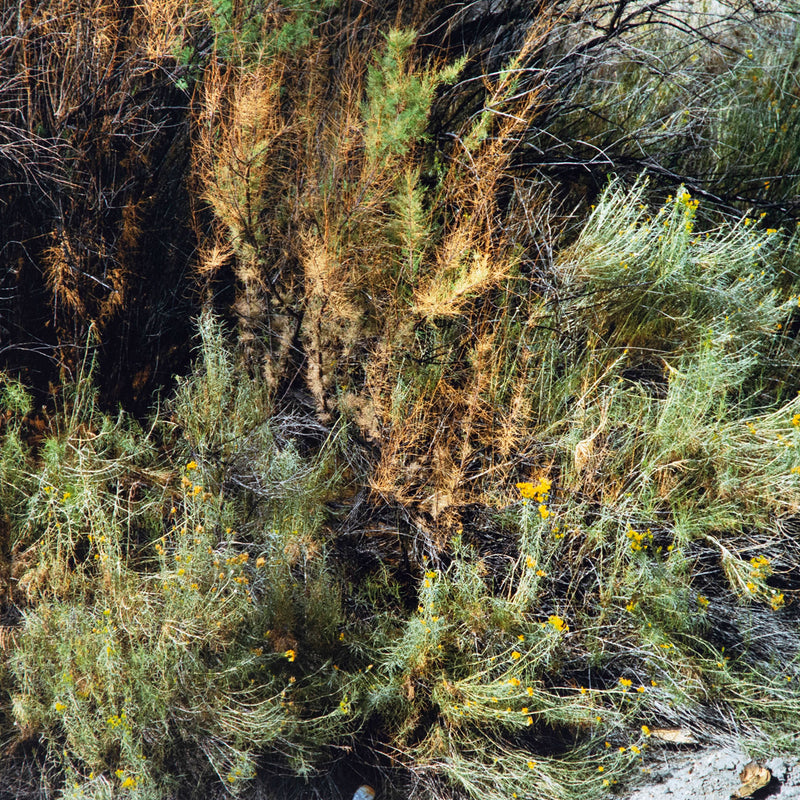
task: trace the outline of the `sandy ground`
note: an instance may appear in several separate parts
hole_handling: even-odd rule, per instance
[[[733,749],[721,748],[690,753],[662,753],[649,766],[651,771],[647,783],[640,786],[632,793],[626,795],[626,800],[728,800],[736,796],[742,784],[740,773],[752,758],[743,752]],[[772,778],[768,784],[751,795],[754,800],[769,798],[800,800],[800,759],[776,757],[758,762],[771,771]]]

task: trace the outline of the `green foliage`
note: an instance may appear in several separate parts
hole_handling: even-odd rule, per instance
[[[250,383],[237,380],[217,322],[206,315],[201,323],[203,345],[195,373],[179,387],[170,420],[187,438],[172,450],[173,457],[190,445],[202,464],[186,459],[172,469],[154,453],[152,438],[120,417],[115,422],[98,411],[85,381],[59,416],[58,432],[44,442],[39,462],[26,458],[36,486],[19,522],[38,559],[22,579],[30,601],[11,659],[12,710],[17,725],[42,737],[64,768],[73,797],[106,797],[125,789],[135,797],[160,797],[178,778],[180,762],[188,752],[193,763],[203,756],[191,781],[214,774],[232,792],[254,775],[259,752],[274,751],[299,773],[308,772],[326,744],[348,733],[354,723],[338,706],[353,679],[331,667],[343,618],[319,536],[318,497],[336,481],[325,452],[310,462],[301,458],[290,442],[277,446],[261,399]],[[245,445],[262,451],[243,473],[237,460]],[[254,487],[222,492],[224,480]]]
[[[231,60],[249,67],[307,47],[312,42],[318,24],[339,5],[339,0],[291,0],[281,4],[280,21],[273,27],[267,23],[267,13],[262,2],[252,0],[242,3],[235,3],[230,0],[211,0],[210,21],[215,34],[218,55],[226,61]]]
[[[756,418],[791,420],[796,402],[781,407],[772,387],[798,381],[798,376],[784,367],[795,344],[784,332],[796,314],[797,303],[775,252],[786,240],[778,230],[764,230],[749,217],[714,230],[694,230],[695,201],[683,190],[651,216],[642,202],[642,185],[630,192],[609,188],[578,239],[562,256],[565,289],[576,298],[569,313],[569,325],[586,333],[577,335],[574,366],[581,374],[568,371],[558,386],[551,387],[548,402],[561,406],[565,393],[583,389],[577,417],[572,416],[568,440],[574,448],[585,438],[587,448],[604,432],[616,429],[611,457],[618,459],[627,445],[632,461],[623,458],[606,478],[631,488],[665,480],[676,488],[684,480],[683,491],[721,498],[728,490],[714,487],[714,475],[723,452],[730,453],[734,436],[741,454],[749,449],[740,438]],[[768,460],[775,472],[770,479],[781,486],[791,465],[785,457]],[[758,503],[792,505],[794,489],[787,486],[788,495],[781,501],[781,491],[759,496]]]
[[[434,92],[439,85],[453,82],[463,67],[463,60],[438,70],[419,72],[410,67],[409,53],[416,39],[415,31],[393,29],[386,36],[385,50],[379,62],[369,67],[366,89],[367,98],[363,106],[364,136],[368,164],[384,168],[387,160],[405,155],[409,148],[423,138]]]
[[[777,643],[783,636],[778,618],[786,598],[771,580],[773,559],[792,548],[788,537],[776,548],[773,515],[790,515],[797,504],[800,403],[790,392],[770,389],[778,382],[798,385],[800,378],[785,367],[795,344],[783,333],[796,319],[798,288],[784,269],[793,240],[748,218],[697,231],[695,201],[682,189],[653,212],[644,201],[644,183],[628,189],[612,182],[571,246],[562,250],[553,269],[560,301],[557,314],[535,299],[530,306],[531,322],[518,333],[521,344],[539,357],[539,369],[522,374],[537,423],[530,436],[552,454],[537,483],[519,483],[521,498],[506,509],[518,522],[516,561],[498,575],[458,537],[452,540],[448,568],[421,567],[417,612],[399,625],[376,625],[375,677],[367,701],[420,770],[436,763],[442,778],[470,796],[583,797],[601,793],[635,766],[650,745],[647,729],[682,725],[680,715],[706,698],[764,732],[779,733],[779,709],[797,708],[793,651],[738,649],[733,658],[720,649],[717,619],[728,614],[742,630],[751,630],[755,614],[762,614],[762,635]],[[716,596],[709,600],[691,553],[718,559]],[[537,748],[542,729],[556,730],[571,744],[565,760]]]
[[[30,412],[32,408],[32,398],[21,383],[3,376],[2,385],[2,390],[0,393],[0,407],[3,411],[10,413],[14,417],[21,418]]]

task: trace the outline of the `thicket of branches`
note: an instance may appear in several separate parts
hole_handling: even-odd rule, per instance
[[[129,3],[21,2],[4,4],[0,16],[0,185],[2,189],[0,224],[3,231],[0,348],[5,364],[24,373],[29,383],[44,390],[63,373],[74,375],[92,327],[100,338],[104,389],[112,405],[120,400],[144,410],[151,402],[153,387],[161,384],[189,358],[185,341],[193,308],[186,280],[193,244],[187,180],[190,161],[190,123],[187,115],[188,97],[176,84],[179,75],[168,31],[163,31],[158,7]]]
[[[337,798],[368,781],[386,797],[559,799],[603,796],[636,773],[665,736],[719,743],[739,737],[756,753],[797,747],[785,721],[800,709],[797,630],[800,409],[796,127],[798,10],[788,4],[650,0],[367,4],[316,0],[280,4],[203,0],[81,3],[46,0],[5,9],[0,18],[0,159],[2,250],[0,415],[0,732],[10,796],[166,798],[194,793]]]

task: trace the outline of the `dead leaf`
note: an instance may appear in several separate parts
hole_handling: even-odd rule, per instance
[[[756,792],[768,784],[772,777],[770,770],[762,766],[755,761],[750,761],[744,768],[739,776],[742,784],[739,788],[732,796],[732,798],[747,798],[752,796]]]
[[[649,730],[651,737],[667,742],[675,744],[696,744],[697,740],[690,730],[682,728],[657,728]]]

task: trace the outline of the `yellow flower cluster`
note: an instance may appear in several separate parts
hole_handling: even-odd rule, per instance
[[[127,718],[125,712],[121,712],[123,713],[119,715],[113,715],[107,719],[107,723],[111,728],[126,727],[127,725]]]
[[[695,211],[699,205],[699,199],[692,199],[691,194],[685,190],[678,199],[681,204],[691,211]]]
[[[752,577],[758,580],[764,580],[771,572],[770,560],[762,555],[750,559]]]
[[[565,621],[560,617],[556,615],[550,615],[548,618],[548,624],[552,626],[557,630],[561,632],[568,632],[569,628]]]
[[[137,781],[135,777],[131,776],[125,776],[124,770],[118,769],[115,773],[118,778],[120,779],[122,788],[131,789],[136,787]]]
[[[630,546],[633,551],[638,551],[647,550],[650,543],[652,544],[653,536],[650,530],[648,529],[643,533],[635,531],[631,527],[628,531],[626,535],[630,542]]]
[[[517,483],[516,487],[519,491],[521,496],[525,499],[532,499],[541,504],[545,501],[551,487],[551,481],[546,478],[540,478],[538,483],[534,484],[530,482],[525,482]]]

